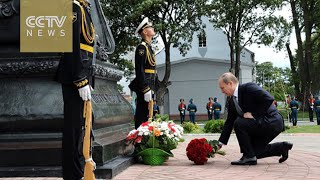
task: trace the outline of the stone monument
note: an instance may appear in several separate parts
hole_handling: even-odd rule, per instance
[[[42,176],[61,176],[61,144],[63,113],[63,106],[61,85],[53,80],[61,55],[57,53],[19,53],[20,43],[19,0],[0,0],[0,124],[0,177],[27,176],[31,177]],[[96,178],[110,178],[115,175],[116,171],[124,168],[133,161],[124,155],[132,151],[132,147],[125,146],[124,140],[127,134],[132,128],[130,121],[133,117],[131,106],[117,90],[117,82],[122,78],[123,74],[116,66],[108,62],[108,56],[114,51],[115,45],[113,37],[98,0],[90,0],[92,15],[96,31],[99,36],[95,69],[95,88],[92,96],[94,117],[94,132],[95,138],[93,154],[93,159],[97,163]]]

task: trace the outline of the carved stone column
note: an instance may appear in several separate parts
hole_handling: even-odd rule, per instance
[[[0,167],[0,177],[23,176],[61,176],[61,144],[63,113],[63,105],[61,85],[53,80],[61,55],[57,53],[19,53],[19,17],[17,9],[19,10],[19,0],[0,0],[0,117],[0,152],[1,156]],[[97,60],[95,67],[95,89],[92,96],[94,117],[94,122],[93,126],[95,137],[93,157],[98,166],[97,173],[97,178],[110,178],[115,175],[112,169],[116,166],[123,168],[119,159],[129,160],[124,155],[132,151],[132,147],[126,146],[124,140],[127,134],[133,127],[130,122],[133,118],[132,107],[117,90],[117,82],[123,77],[123,72],[107,61],[108,55],[114,50],[114,41],[106,23],[98,0],[91,0],[94,24],[99,24],[98,28],[105,28],[97,31],[99,36]]]

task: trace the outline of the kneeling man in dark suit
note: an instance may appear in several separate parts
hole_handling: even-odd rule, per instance
[[[269,143],[283,131],[284,127],[283,118],[273,104],[274,97],[271,94],[254,83],[248,83],[239,85],[238,79],[231,73],[225,73],[219,77],[219,86],[221,90],[225,95],[230,96],[228,103],[228,116],[219,139],[220,146],[227,144],[233,128],[234,128],[241,152],[243,155],[240,160],[230,162],[233,165],[257,165],[257,159],[273,156],[281,156],[278,163],[281,163],[287,160],[289,151],[292,148],[293,144],[286,142]]]

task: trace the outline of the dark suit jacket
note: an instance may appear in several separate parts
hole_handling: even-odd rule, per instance
[[[238,101],[239,105],[244,113],[247,112],[251,112],[256,121],[260,124],[262,128],[266,126],[273,126],[272,128],[276,131],[281,131],[283,127],[278,121],[283,121],[277,109],[272,104],[274,99],[272,95],[261,87],[254,83],[247,83],[245,84],[239,85],[238,92]],[[232,98],[229,98],[228,105],[228,116],[222,131],[219,141],[224,144],[227,144],[235,121],[238,117]]]

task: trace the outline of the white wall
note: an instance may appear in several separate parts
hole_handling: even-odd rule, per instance
[[[240,74],[241,79],[240,83],[254,82],[253,81],[253,67],[251,66],[241,66],[240,69],[241,69]]]
[[[180,98],[184,98],[187,105],[191,97],[194,101],[198,109],[198,113],[206,113],[206,109],[205,107],[209,97],[217,97],[220,103],[224,106],[225,102],[225,96],[221,92],[218,85],[218,79],[221,74],[228,71],[229,67],[227,62],[223,62],[221,61],[215,62],[211,60],[203,60],[197,59],[193,60],[185,61],[179,63],[173,64],[171,68],[171,73],[170,80],[172,83],[172,85],[168,87],[169,93],[169,103],[167,104],[169,107],[169,112],[164,113],[179,114],[177,109],[179,102]],[[160,79],[162,79],[164,75],[164,66],[158,67],[158,74]]]

